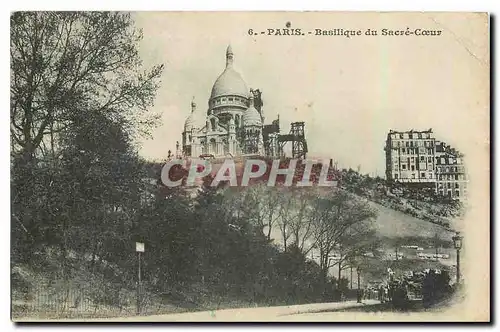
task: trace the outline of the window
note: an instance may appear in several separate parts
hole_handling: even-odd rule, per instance
[[[394,178],[397,179],[398,179],[398,174],[394,174]]]
[[[458,189],[459,188],[459,184],[457,183],[455,183],[455,188]]]
[[[232,102],[234,99],[231,97],[229,97],[228,100]]]
[[[460,194],[459,190],[455,190],[455,196],[458,197],[460,196]]]
[[[420,162],[425,162],[425,157],[424,156],[420,156]]]
[[[451,184],[449,181],[447,184],[447,188],[450,189],[451,188]]]
[[[457,174],[455,174],[455,180],[458,180],[459,179],[459,175]]]
[[[425,173],[421,173],[421,178],[426,178]]]
[[[408,147],[409,147],[409,142],[407,141],[405,141],[405,146]]]
[[[420,133],[418,133],[418,138],[421,139],[422,138],[422,134]]]
[[[432,179],[433,177],[432,173],[429,173],[429,179]]]
[[[415,174],[412,174],[412,179],[415,179]]]
[[[402,138],[403,140],[404,136],[403,134],[399,134],[401,140]]]
[[[411,171],[414,171],[415,170],[415,166],[413,165],[411,165]],[[414,175],[413,173],[413,177],[414,179]]]
[[[406,166],[404,163],[402,166],[401,164],[402,170],[406,170]]]

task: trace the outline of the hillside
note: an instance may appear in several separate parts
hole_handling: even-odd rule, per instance
[[[432,237],[437,233],[440,238],[445,239],[450,239],[454,233],[445,227],[435,224],[429,222],[392,209],[373,202],[369,203],[379,211],[379,215],[376,221],[376,226],[379,235],[390,237],[398,237],[415,236]]]
[[[374,223],[378,237],[387,237],[391,238],[400,237],[422,237],[433,238],[437,233],[439,238],[446,240],[450,240],[454,233],[450,230],[440,225],[432,223],[384,206],[371,201],[368,201],[370,205],[377,209],[378,213],[378,216]],[[283,243],[280,231],[276,224],[271,232],[271,236],[277,244],[282,245]]]

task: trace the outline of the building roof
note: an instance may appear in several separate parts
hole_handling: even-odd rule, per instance
[[[254,100],[253,93],[250,93],[250,105],[248,109],[244,111],[242,119],[243,121],[243,125],[246,126],[260,126],[262,125],[262,121],[260,113],[257,110],[254,106]]]
[[[189,131],[193,128],[198,128],[203,125],[204,120],[202,118],[202,114],[196,111],[196,104],[193,99],[191,106],[191,112],[187,118],[186,119],[184,125],[184,132]]]
[[[243,97],[248,98],[248,88],[240,73],[235,70],[233,66],[233,53],[230,45],[229,45],[226,52],[226,67],[225,69],[216,80],[213,86],[210,99],[217,97],[222,96],[234,95]]]
[[[410,130],[405,131],[389,130],[389,134],[396,134],[413,133],[433,133],[432,128],[429,128],[431,129],[421,131],[412,129]]]

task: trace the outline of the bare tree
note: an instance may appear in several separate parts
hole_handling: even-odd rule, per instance
[[[294,243],[298,248],[302,252],[306,255],[312,250],[311,238],[313,229],[313,224],[311,221],[312,207],[311,203],[313,198],[320,193],[313,186],[308,188],[298,188],[290,190],[286,196],[288,209],[284,210],[283,216],[287,219],[287,225]]]
[[[280,207],[280,213],[277,223],[279,228],[284,249],[286,251],[288,247],[288,241],[292,235],[292,224],[294,220],[295,214],[294,210],[295,208],[295,203],[293,195],[289,192],[282,190],[281,194],[278,198],[278,203]]]
[[[315,247],[319,249],[320,257],[320,266],[326,276],[329,268],[337,264],[339,265],[339,276],[345,261],[363,253],[367,248],[371,246],[371,242],[374,238],[374,232],[371,225],[371,221],[376,217],[376,213],[367,203],[362,201],[357,197],[339,189],[333,191],[325,197],[321,196],[317,196],[313,201],[313,207],[311,217],[311,221],[313,224],[312,236]],[[338,258],[336,261],[330,260],[330,256],[336,252]]]
[[[283,206],[281,197],[283,193],[278,187],[269,187],[264,183],[259,183],[247,188],[244,192],[245,203],[243,207],[246,211],[246,213],[256,226],[260,228],[265,233],[268,240],[271,240],[271,236],[273,228],[282,214]]]

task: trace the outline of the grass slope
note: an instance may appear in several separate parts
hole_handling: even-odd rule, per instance
[[[373,202],[369,203],[379,211],[379,215],[376,222],[377,233],[382,236],[393,237],[419,236],[432,238],[437,233],[440,238],[449,239],[453,236],[454,233],[441,226],[403,213],[378,204]]]

